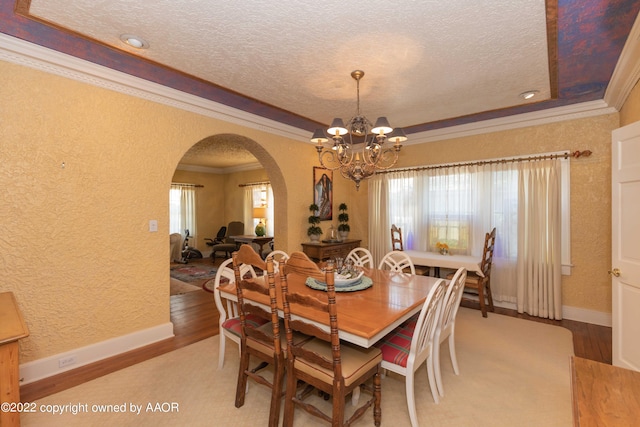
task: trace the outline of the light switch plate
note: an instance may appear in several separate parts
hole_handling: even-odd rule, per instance
[[[158,224],[157,220],[149,220],[149,231],[152,232],[157,232],[158,230]]]

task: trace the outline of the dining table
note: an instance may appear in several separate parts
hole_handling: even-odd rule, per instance
[[[447,268],[456,270],[464,266],[468,272],[473,272],[482,277],[484,277],[481,267],[481,256],[462,255],[447,253],[443,254],[436,252],[413,250],[404,250],[404,253],[410,258],[414,265],[418,265],[439,268]]]
[[[369,348],[398,326],[420,311],[429,292],[439,279],[431,277],[371,268],[362,268],[365,276],[371,279],[372,285],[365,289],[346,292],[336,292],[336,300],[339,334],[342,340],[362,347]],[[322,298],[326,291],[313,289],[307,285],[305,280],[299,276],[290,275],[287,282],[289,291]],[[300,317],[312,322],[324,330],[329,331],[329,320],[325,313],[303,312],[292,311],[292,317]],[[236,288],[234,283],[226,283],[219,286],[220,296],[237,302]],[[265,307],[269,306],[268,296],[248,293],[246,297]],[[280,290],[280,277],[276,273],[277,295],[277,303],[282,317],[282,296]]]

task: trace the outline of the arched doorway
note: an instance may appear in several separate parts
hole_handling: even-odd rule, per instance
[[[172,181],[202,185],[197,190],[197,230],[195,238],[191,243],[208,255],[205,239],[214,237],[221,226],[226,225],[231,221],[241,218],[244,189],[240,185],[248,182],[269,181],[273,191],[274,215],[277,219],[272,230],[277,245],[278,240],[287,241],[287,198],[285,182],[277,161],[256,141],[238,134],[216,134],[203,139],[194,144],[179,160]],[[176,336],[185,334],[195,341],[211,336],[211,330],[217,330],[217,315],[214,320],[209,312],[216,309],[208,293],[200,311],[196,308],[202,304],[195,301],[202,297],[188,294],[172,296],[170,304],[171,320],[174,324],[174,332]],[[194,312],[185,317],[187,311]],[[211,325],[203,327],[203,323]]]

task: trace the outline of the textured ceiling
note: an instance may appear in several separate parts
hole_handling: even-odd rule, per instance
[[[350,118],[356,111],[356,84],[349,74],[357,68],[366,71],[361,83],[361,111],[372,120],[386,115],[393,126],[405,127],[410,138],[412,133],[603,98],[605,90],[640,5],[640,1],[628,0],[432,0],[393,2],[388,0],[310,2],[301,0],[179,1],[133,2],[129,0],[0,0],[0,31],[143,78],[309,131],[329,123],[333,117]],[[120,40],[122,33],[145,38],[149,49],[135,50]],[[518,95],[527,90],[539,90],[539,96],[527,102]],[[205,149],[197,149],[202,158]]]
[[[148,7],[143,3],[123,0],[31,0],[30,14],[120,49],[126,48],[119,38],[124,33],[137,35],[149,42],[149,49],[133,51],[138,55],[315,121],[328,124],[336,116],[348,118],[356,111],[356,85],[350,74],[355,68],[366,71],[361,86],[362,111],[373,118],[385,114],[394,126],[406,126],[507,107],[525,102],[517,96],[526,90],[538,89],[544,99],[550,97],[544,0],[461,0],[405,2],[401,6],[387,0],[360,2],[337,0],[313,2],[299,0],[271,1],[163,1]]]
[[[394,126],[405,126],[507,107],[525,102],[517,96],[528,89],[539,89],[544,99],[550,98],[544,0],[461,0],[406,2],[401,6],[387,0],[360,2],[337,0],[311,2],[299,0],[273,1],[158,1],[148,8],[144,3],[121,0],[31,0],[30,14],[118,48],[124,48],[119,36],[124,33],[139,35],[150,43],[149,49],[139,50],[136,54],[318,122],[329,124],[333,116],[350,117],[356,110],[356,85],[349,73],[357,68],[366,71],[361,86],[362,111],[374,118],[385,114]]]

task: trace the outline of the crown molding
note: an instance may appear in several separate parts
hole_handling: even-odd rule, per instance
[[[310,132],[252,114],[114,70],[44,47],[0,33],[0,59],[75,80],[206,116],[310,144]],[[640,76],[640,47],[638,42],[640,31],[637,19],[606,91],[605,99],[466,124],[411,134],[410,139],[405,145],[412,145],[545,124],[618,112]],[[210,173],[228,173],[229,168],[205,168]]]
[[[292,139],[307,142],[310,137],[310,132],[218,103],[189,94],[118,71],[41,46],[0,33],[0,59],[81,82],[199,114],[243,126]]]
[[[404,145],[411,145],[457,138],[481,134],[498,132],[513,129],[546,124],[606,114],[617,113],[616,109],[607,105],[603,100],[599,100],[526,113],[462,125],[411,134],[410,141],[405,142]]]
[[[627,39],[613,73],[611,79],[604,96],[604,100],[619,111],[637,82],[640,78],[640,14],[636,19]]]

